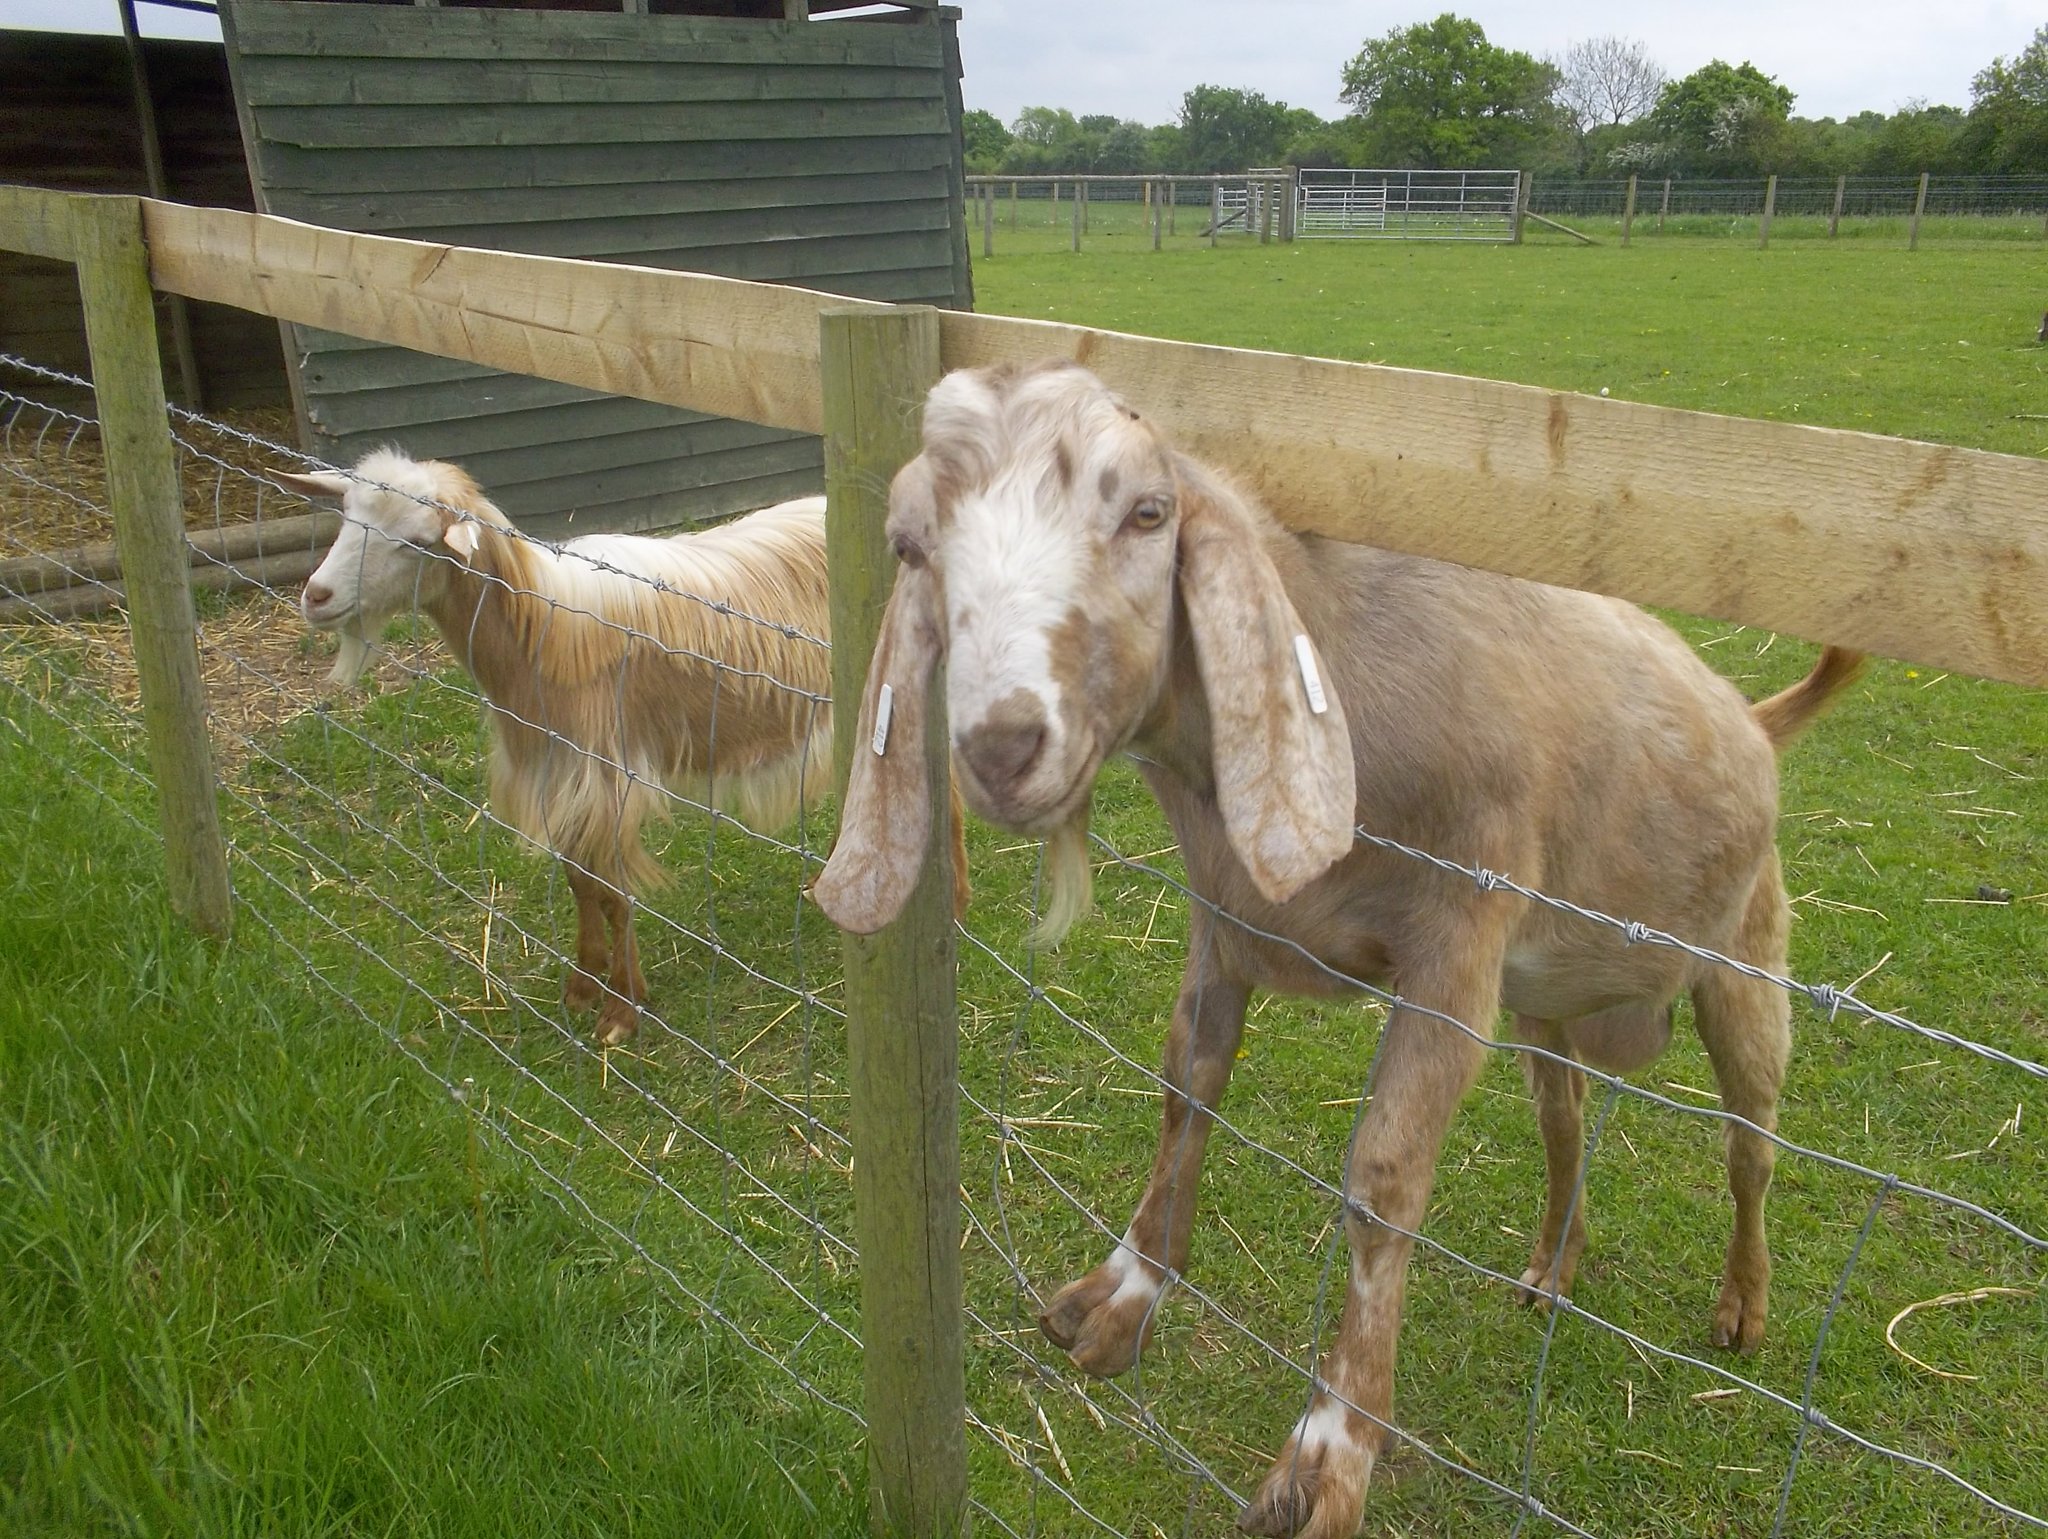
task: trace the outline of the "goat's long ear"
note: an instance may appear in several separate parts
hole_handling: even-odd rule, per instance
[[[267,468],[262,474],[267,479],[309,498],[338,501],[343,499],[351,483],[348,478],[334,473],[299,473]]]
[[[865,686],[837,843],[810,892],[823,911],[840,928],[859,934],[873,933],[895,919],[915,887],[924,862],[932,822],[930,777],[927,770],[925,739],[931,683],[942,646],[936,581],[927,567],[900,565]],[[885,686],[890,704],[877,730]]]
[[[1176,475],[1181,513],[1179,582],[1211,718],[1218,803],[1232,847],[1266,899],[1284,902],[1342,857],[1352,846],[1356,769],[1344,713],[1331,679],[1262,545],[1249,509],[1205,470],[1177,456]]]

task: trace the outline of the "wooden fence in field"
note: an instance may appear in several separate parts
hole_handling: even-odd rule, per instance
[[[257,214],[0,186],[0,248],[76,263],[87,315],[100,424],[176,907],[203,930],[227,932],[229,899],[151,292],[176,294],[454,359],[780,428],[825,434],[832,545],[837,696],[857,699],[891,577],[881,537],[883,486],[916,448],[917,407],[944,370],[1058,357],[1086,363],[1193,452],[1228,467],[1292,527],[2022,684],[2048,686],[2048,463],[1897,439],[1680,411],[1471,378],[1187,344],[1048,323],[867,303],[744,281],[351,234]],[[952,928],[945,897],[948,840],[933,838],[922,903],[878,937],[846,940],[847,1002],[872,1501],[891,1532],[952,1531],[966,1502]],[[942,723],[927,748],[943,764]]]

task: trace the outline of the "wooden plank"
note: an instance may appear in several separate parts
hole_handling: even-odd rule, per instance
[[[929,166],[868,172],[781,174],[680,180],[668,177],[637,185],[608,182],[577,186],[513,186],[403,191],[325,193],[295,190],[289,200],[293,217],[335,227],[404,235],[469,221],[510,231],[522,225],[565,220],[631,218],[740,209],[805,208],[848,202],[889,203],[947,197],[945,169],[935,161]]]
[[[811,244],[842,236],[889,236],[950,229],[949,212],[942,198],[886,202],[851,202],[794,207],[746,208],[649,217],[637,215],[507,226],[472,221],[390,232],[443,244],[519,250],[531,255],[631,259],[646,253],[673,254],[717,247],[749,247],[769,243]],[[754,276],[744,271],[730,276]]]
[[[1087,364],[1159,421],[1190,451],[1232,470],[1295,528],[2013,682],[2048,686],[2048,462],[1880,436],[1692,412],[1441,374],[1168,342],[1032,321],[952,314],[941,316],[947,368],[1065,356]]]
[[[350,150],[309,150],[268,143],[261,148],[266,183],[274,201],[305,192],[324,194],[573,186],[641,186],[660,182],[944,168],[950,157],[951,135],[924,136],[810,141],[787,139],[754,143],[620,144],[596,154],[584,146],[519,145],[446,147],[428,156],[405,146]]]
[[[539,424],[550,436],[509,442],[494,419],[447,418],[423,419],[420,427],[397,434],[378,431],[331,435],[335,440],[367,445],[395,440],[421,457],[456,459],[487,488],[529,484],[603,472],[620,472],[734,450],[790,441],[790,431],[712,417],[692,424],[577,436],[554,436],[552,417]]]
[[[17,597],[0,596],[0,624],[28,623],[102,615],[127,604],[125,582],[87,582],[69,588],[54,588]],[[187,577],[191,591],[233,591],[256,586],[278,589],[302,583],[320,563],[325,550],[279,552],[232,564],[207,564],[194,567]]]
[[[572,508],[594,509],[624,499],[683,493],[719,481],[774,473],[816,457],[802,439],[784,440],[720,450],[694,456],[671,457],[649,463],[621,465],[567,475],[537,478],[499,487],[510,501],[508,511],[536,514]]]
[[[936,28],[861,26],[763,28],[759,23],[712,18],[619,16],[451,8],[429,18],[376,7],[309,6],[294,0],[234,0],[232,8],[241,51],[248,56],[275,54],[382,60],[432,55],[549,63],[577,60],[740,64],[839,65],[937,68],[941,60]]]
[[[673,529],[759,508],[796,497],[814,494],[822,490],[822,471],[814,455],[812,464],[768,475],[699,488],[683,494],[609,503],[602,511],[602,527],[610,533]],[[590,515],[572,513],[522,519],[519,527],[542,538],[563,539],[591,530]]]
[[[72,199],[73,240],[91,348],[108,496],[126,579],[127,610],[151,769],[157,792],[171,905],[198,932],[223,939],[231,927],[230,892],[207,726],[207,701],[199,670],[176,456],[169,430],[139,199]]]
[[[842,936],[856,1236],[861,1256],[862,1357],[871,1532],[887,1539],[934,1539],[966,1532],[966,1473],[958,1106],[958,1033],[945,711],[937,688],[926,708],[923,741],[899,728],[889,752],[924,755],[931,805],[909,813],[929,820],[926,864],[899,918],[872,936]],[[937,311],[838,312],[824,316],[821,371],[826,399],[828,524],[835,712],[848,727],[856,716],[896,565],[884,532],[890,479],[917,451],[921,402],[939,374]],[[835,775],[843,798],[854,754],[871,751],[852,729],[835,734]]]
[[[269,216],[152,203],[146,211],[154,280],[160,289],[255,309],[281,318],[581,386],[812,433],[820,427],[815,327],[829,298],[798,289],[625,266],[458,249],[385,237],[330,231]]]
[[[260,108],[296,106],[430,106],[517,103],[578,103],[611,107],[634,103],[816,101],[935,98],[945,91],[934,68],[838,64],[799,65],[558,59],[523,61],[435,56],[358,61],[303,56],[253,59],[248,73],[250,102]]]
[[[388,107],[272,107],[253,110],[263,140],[310,149],[374,148],[400,144],[414,150],[483,145],[602,146],[639,143],[667,144],[944,136],[949,127],[942,99],[857,102],[769,102],[648,104],[599,110],[585,105],[491,105],[438,108]]]
[[[338,512],[324,510],[282,518],[267,518],[186,532],[187,553],[193,566],[240,562],[256,557],[322,549],[331,544],[340,526]],[[0,559],[0,590],[16,593],[68,587],[83,582],[117,578],[121,575],[120,548],[115,542],[99,542],[59,552]]]
[[[0,185],[0,249],[57,260],[71,261],[74,251],[68,195],[25,186]]]

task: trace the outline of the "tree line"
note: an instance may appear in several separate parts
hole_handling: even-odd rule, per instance
[[[1162,126],[1035,105],[1006,125],[986,110],[967,111],[965,128],[968,171],[1022,175],[1228,172],[1272,164],[1438,168],[1517,167],[1551,178],[1806,176],[1944,174],[2048,174],[2048,24],[2017,56],[1992,60],[1973,80],[1970,107],[1910,103],[1888,114],[1868,110],[1843,120],[1794,116],[1795,92],[1746,61],[1736,66],[1717,59],[1680,78],[1670,78],[1639,42],[1613,36],[1574,43],[1557,59],[1491,44],[1479,23],[1449,13],[1372,38],[1341,69],[1340,98],[1351,111],[1331,121],[1252,91],[1204,84],[1185,92],[1177,121]]]

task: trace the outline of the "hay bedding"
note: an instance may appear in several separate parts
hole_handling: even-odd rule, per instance
[[[201,599],[200,658],[219,767],[228,772],[249,756],[249,740],[261,742],[324,699],[333,643],[309,636],[296,613],[297,586]],[[96,428],[23,410],[0,436],[0,557],[53,554],[112,539],[102,448]],[[140,701],[126,621],[117,613],[99,618],[0,625],[0,677],[37,700],[60,688],[84,688],[132,714]],[[195,530],[302,514],[308,504],[246,475],[276,458],[230,434],[182,422],[181,480],[186,528]],[[435,642],[410,641],[379,650],[364,680],[383,690],[407,686],[419,671],[436,672],[446,661]],[[227,427],[278,443],[293,437],[290,413],[280,408],[221,413]]]

